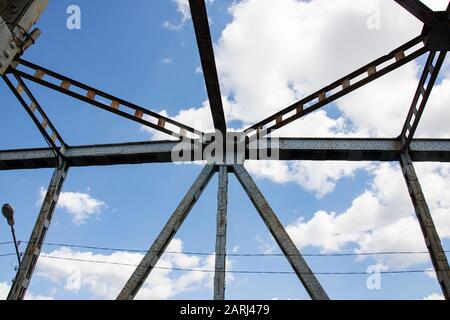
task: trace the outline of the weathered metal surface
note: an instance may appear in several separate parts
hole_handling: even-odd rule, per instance
[[[226,243],[227,221],[228,184],[228,175],[227,166],[219,166],[218,183],[218,197],[217,220],[216,233],[215,264],[214,287],[214,300],[225,300],[226,262]]]
[[[311,270],[303,257],[293,242],[283,226],[277,217],[261,192],[243,165],[233,165],[234,173],[252,202],[277,243],[278,244],[311,298],[315,300],[327,300],[329,299],[325,291]]]
[[[15,76],[16,84],[15,86],[9,78],[9,74],[2,77],[5,82],[16,97],[22,106],[29,115],[45,139],[53,148],[56,152],[58,152],[61,156],[67,146],[55,127],[50,120],[45,112],[27,86],[19,77]],[[24,99],[23,94],[27,97],[28,102]]]
[[[209,26],[206,6],[204,0],[189,0],[190,8],[196,36],[202,66],[202,70],[204,77],[214,124],[215,128],[224,134],[227,130],[219,83],[211,36]]]
[[[420,120],[429,98],[438,76],[446,56],[446,52],[440,52],[439,54],[433,50],[429,55],[426,63],[415,94],[413,100],[400,136],[405,147],[408,148],[418,127]],[[438,55],[437,59],[434,58]]]
[[[46,87],[77,99],[104,110],[126,118],[177,138],[181,138],[185,137],[194,139],[201,137],[202,132],[197,130],[157,113],[94,88],[82,83],[59,74],[55,72],[32,63],[21,59],[17,59],[18,67],[13,72],[17,75]],[[80,90],[85,91],[85,95],[79,93]],[[55,85],[58,81],[61,85]]]
[[[437,232],[429,209],[411,159],[407,152],[401,155],[400,165],[401,164],[403,174],[413,203],[417,218],[421,228],[430,257],[437,275],[437,279],[441,287],[444,297],[448,300],[450,300],[450,267],[439,236]]]
[[[176,233],[192,208],[206,187],[211,178],[214,173],[214,165],[206,165],[172,215],[153,244],[148,251],[123,288],[117,298],[119,300],[132,300],[136,295],[155,266]]]
[[[48,188],[40,211],[26,249],[22,259],[22,261],[8,296],[7,300],[22,300],[24,297],[28,288],[39,257],[42,245],[45,239],[46,233],[51,223],[58,200],[61,191],[67,175],[69,168],[66,162],[61,162],[60,166],[55,171],[52,177]]]
[[[27,35],[26,34],[37,21],[48,4],[48,0],[0,0],[0,75],[3,75],[7,70],[17,55],[28,47],[31,43],[25,41]],[[34,32],[35,36],[38,32]]]
[[[37,83],[118,115],[178,138],[200,139],[202,132],[141,107],[26,61],[18,59],[11,63],[26,44],[25,34],[37,20],[47,4],[48,0],[0,0],[0,15],[5,22],[0,17],[0,75],[6,70],[13,72],[19,82],[19,86],[10,88],[33,119],[53,149],[41,149],[0,151],[0,170],[54,167],[61,164],[61,157],[55,157],[55,150],[64,155],[64,163],[54,174],[24,258],[23,265],[19,270],[8,299],[22,299],[25,294],[39,254],[41,244],[50,223],[57,200],[69,166],[90,166],[162,162],[171,162],[174,148],[181,145],[172,141],[132,143],[71,147],[67,147],[58,133],[20,77]],[[422,34],[391,52],[325,87],[249,128],[244,132],[250,137],[249,142],[262,132],[264,136],[322,107],[421,56],[428,51],[432,51],[401,135],[398,139],[301,139],[280,139],[277,149],[280,160],[400,161],[422,230],[445,297],[449,300],[449,267],[411,161],[450,161],[450,140],[440,139],[412,139],[445,55],[450,48],[450,4],[445,12],[434,12],[417,0],[394,0],[425,24]],[[329,299],[249,174],[241,164],[228,167],[220,167],[216,254],[216,270],[214,286],[214,299],[223,299],[225,282],[226,206],[227,172],[234,172],[310,295],[314,299]],[[212,176],[216,167],[207,164],[119,295],[118,299],[132,299],[136,294],[182,223]],[[190,0],[191,11],[215,128],[226,133],[226,125],[205,2],[201,0]],[[192,155],[205,149],[205,145],[188,143],[182,148]],[[251,142],[246,148],[246,157],[255,154]],[[24,105],[23,90],[32,103]],[[442,51],[435,65],[431,62],[438,51]],[[36,120],[35,113],[44,114],[42,122]],[[268,148],[262,140],[259,148]],[[14,37],[20,37],[22,41],[12,41]],[[427,76],[432,78],[425,88]],[[264,161],[264,155],[256,158]],[[12,70],[9,66],[19,67]],[[410,154],[404,154],[405,148]]]
[[[279,142],[280,160],[345,161],[398,161],[402,150],[402,143],[394,139],[362,139],[284,138]],[[65,151],[65,158],[71,167],[79,167],[136,164],[153,163],[165,163],[172,162],[171,156],[173,148],[180,142],[168,141],[156,141],[154,142],[146,142],[68,147]],[[7,150],[0,151],[0,170],[33,169],[55,167],[57,159],[51,149],[47,148],[37,149]],[[414,139],[410,145],[410,153],[413,161],[428,162],[450,162],[450,139]],[[197,145],[184,142],[182,147],[192,153],[197,153]]]
[[[8,68],[14,57],[18,53],[19,49],[17,45],[14,40],[14,38],[6,22],[0,17],[0,75],[3,75]]]

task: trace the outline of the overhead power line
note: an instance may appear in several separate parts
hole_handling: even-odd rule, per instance
[[[40,255],[44,258],[62,260],[80,262],[90,263],[111,265],[128,266],[136,267],[139,265],[135,264],[114,262],[86,259],[72,258],[50,255]],[[239,274],[270,274],[293,275],[297,273],[290,271],[272,271],[250,270],[225,270],[226,273]],[[326,275],[370,275],[374,272],[358,271],[351,271],[349,272],[317,272],[303,273],[303,274]],[[154,269],[188,272],[215,273],[215,270],[201,269],[184,268],[164,267],[154,267]],[[404,274],[421,273],[432,272],[432,270],[396,270],[392,271],[381,271],[377,273],[384,274]]]
[[[335,257],[358,256],[394,255],[426,254],[428,254],[428,251],[383,251],[379,252],[369,252],[337,253],[302,253],[301,255],[305,257]],[[48,242],[43,244],[44,246],[63,247],[105,251],[141,253],[147,253],[149,250],[139,249],[131,249],[107,247],[84,245],[61,243],[52,243]],[[227,253],[226,256],[233,257],[282,257],[286,254],[280,253]],[[166,251],[163,253],[172,254],[180,254],[202,256],[214,256],[216,253],[181,251]],[[27,241],[19,241],[19,243],[30,243]],[[1,243],[0,244],[9,244],[13,242]],[[444,253],[449,253],[450,251],[444,251]]]

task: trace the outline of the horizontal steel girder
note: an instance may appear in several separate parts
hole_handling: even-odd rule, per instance
[[[279,146],[280,160],[314,160],[323,161],[327,160],[342,161],[395,161],[399,160],[403,144],[396,139],[355,139],[311,138],[282,138]],[[68,164],[73,167],[151,163],[166,163],[171,162],[171,151],[179,143],[176,141],[160,141],[156,142],[146,142],[68,147],[65,153]],[[57,164],[54,152],[48,148],[42,149],[29,149],[0,151],[0,170],[52,168]],[[410,153],[413,161],[430,162],[450,162],[450,139],[416,139],[411,142]],[[184,143],[188,151],[194,149],[190,144]]]

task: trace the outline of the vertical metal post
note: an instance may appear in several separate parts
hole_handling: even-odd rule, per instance
[[[16,237],[15,230],[13,225],[11,225],[11,231],[14,243],[16,254],[18,262],[18,268],[20,268],[21,262],[21,260],[19,250],[18,243]]]
[[[215,260],[214,292],[214,300],[224,300],[225,298],[226,251],[226,240],[227,218],[228,187],[228,173],[227,166],[224,165],[219,167],[218,184],[218,197],[217,220],[216,246],[215,253],[216,253]]]
[[[65,161],[61,161],[59,166],[54,172],[39,214],[30,238],[18,271],[13,284],[7,298],[9,300],[22,300],[25,295],[32,277],[46,234],[51,222],[61,190],[67,175],[69,167]]]
[[[329,300],[329,298],[303,257],[297,248],[265,198],[243,165],[233,165],[234,173],[248,195],[261,217],[291,265],[310,296],[314,300]]]
[[[408,153],[401,154],[400,162],[402,170],[414,207],[425,241],[432,262],[440,285],[446,301],[450,299],[450,267],[439,236],[437,232],[420,184],[414,168],[413,163]]]
[[[162,255],[172,239],[186,218],[188,214],[206,187],[214,172],[215,165],[206,165],[191,187],[170,218],[150,248],[121,291],[116,300],[131,300],[135,297]]]

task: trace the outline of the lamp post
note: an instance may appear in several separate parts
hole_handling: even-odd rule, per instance
[[[2,208],[2,213],[3,215],[6,219],[8,224],[11,228],[11,230],[15,247],[18,263],[19,269],[20,267],[21,262],[20,255],[18,245],[16,238],[14,226],[14,208],[9,204],[4,204]]]

